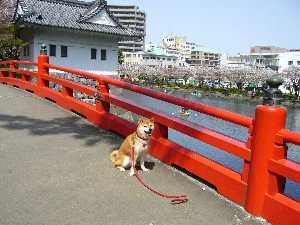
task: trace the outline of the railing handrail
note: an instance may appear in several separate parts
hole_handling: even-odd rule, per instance
[[[110,98],[108,101],[115,105],[125,109],[130,109],[131,112],[138,113],[144,116],[151,117],[155,117],[156,121],[165,126],[171,128],[175,129],[180,132],[184,133],[198,140],[205,139],[207,143],[213,146],[221,149],[242,159],[249,161],[251,157],[250,150],[245,142],[236,139],[225,135],[216,131],[200,125],[196,123],[189,121],[184,121],[179,118],[172,116],[166,115],[157,111],[150,110],[147,107],[139,106],[131,101],[115,95],[110,94]],[[199,132],[201,135],[201,139],[199,139]]]
[[[22,61],[11,60],[0,63],[0,65],[9,64],[9,68],[0,68],[0,82],[13,85],[34,92],[39,96],[52,100],[63,107],[85,116],[91,122],[109,130],[114,131],[122,135],[127,135],[136,128],[134,124],[111,113],[109,109],[111,104],[140,115],[155,118],[155,127],[150,150],[152,155],[166,163],[181,167],[215,185],[219,192],[239,204],[243,205],[248,212],[266,218],[277,225],[289,224],[298,225],[296,221],[300,221],[300,203],[283,194],[283,189],[286,177],[300,183],[300,164],[286,158],[286,143],[290,143],[300,146],[300,134],[285,128],[287,110],[282,107],[257,106],[255,119],[214,107],[176,97],[132,84],[106,76],[57,65],[49,64],[49,59],[47,55],[40,55],[38,62]],[[110,93],[108,84],[176,105],[243,126],[248,128],[248,139],[247,143],[235,139],[196,123],[183,120],[177,117],[167,115],[138,104],[132,101]],[[244,163],[242,174],[236,172],[198,154],[168,139],[168,131],[169,127],[243,159]],[[99,83],[96,88],[55,76],[49,75],[49,69],[57,70],[82,76],[86,78],[95,80]],[[75,90],[96,98],[96,106],[85,103],[73,97]],[[19,64],[38,66],[38,71],[34,72],[18,69]],[[60,91],[49,88],[49,81],[63,86]],[[32,76],[37,77],[37,83],[31,82]],[[16,78],[16,72],[22,76]]]
[[[131,91],[138,93],[160,100],[179,106],[187,108],[204,114],[208,115],[243,126],[249,128],[253,125],[253,118],[249,117],[228,111],[211,106],[199,103],[194,102],[176,97],[160,92],[155,91],[147,88],[145,88],[132,84],[119,80],[114,79],[108,76],[103,75],[99,75],[85,71],[77,70],[61,66],[50,64],[46,64],[44,65],[50,69],[54,69],[59,70],[66,72],[83,76],[87,78],[94,79],[98,81],[103,81],[109,84]]]
[[[8,60],[6,61],[0,61],[0,65],[10,64],[14,63],[12,64],[25,65],[36,66],[39,64],[36,62],[24,60]]]
[[[297,132],[286,129],[283,129],[279,131],[277,135],[278,138],[282,138],[282,141],[286,143],[291,143],[297,145],[299,145],[300,147],[300,133],[297,133]]]
[[[4,61],[0,61],[0,65],[6,65],[7,63],[7,65],[11,63],[13,60],[8,60]]]

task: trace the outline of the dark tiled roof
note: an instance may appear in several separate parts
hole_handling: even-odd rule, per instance
[[[106,1],[102,0],[96,0],[93,4],[79,1],[59,0],[20,0],[20,5],[23,10],[23,14],[18,15],[18,23],[31,24],[45,26],[49,26],[63,28],[86,31],[103,33],[122,36],[129,37],[137,37],[141,35],[136,32],[123,27],[119,24],[117,19],[110,13],[107,7]],[[87,20],[98,14],[101,10],[105,10],[116,24],[116,26],[98,24],[87,22]]]

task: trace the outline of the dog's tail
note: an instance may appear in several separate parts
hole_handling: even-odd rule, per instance
[[[113,163],[115,163],[117,160],[118,154],[118,150],[115,150],[111,153],[110,158]]]

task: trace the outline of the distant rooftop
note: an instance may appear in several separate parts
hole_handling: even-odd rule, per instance
[[[166,53],[168,52],[164,49],[159,47],[153,47],[155,48],[151,48],[144,52],[147,54],[155,56],[171,57],[177,58],[178,57],[172,54]]]
[[[192,50],[192,52],[196,52],[196,51],[209,53],[218,54],[220,53],[214,49],[203,46],[197,46],[196,48]]]
[[[19,3],[18,13],[16,19],[18,23],[27,25],[46,26],[69,29],[93,32],[102,33],[127,37],[138,37],[140,34],[122,26],[109,10],[105,0],[97,0],[93,2],[88,2],[72,0],[20,0]],[[111,20],[111,23],[96,23],[90,22],[90,19],[98,15],[102,14],[105,15],[105,20]]]
[[[250,53],[280,53],[288,51],[288,49],[280,47],[274,46],[254,46],[250,48]]]

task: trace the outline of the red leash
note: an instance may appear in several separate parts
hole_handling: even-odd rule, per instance
[[[137,170],[136,171],[134,160],[134,148],[132,148],[132,161],[133,165],[132,165],[134,169],[135,175],[137,179],[142,185],[155,194],[164,198],[170,199],[171,200],[171,204],[179,204],[184,203],[188,201],[188,199],[187,195],[177,195],[179,196],[174,195],[170,195],[163,193],[160,192],[154,189],[144,182]]]

